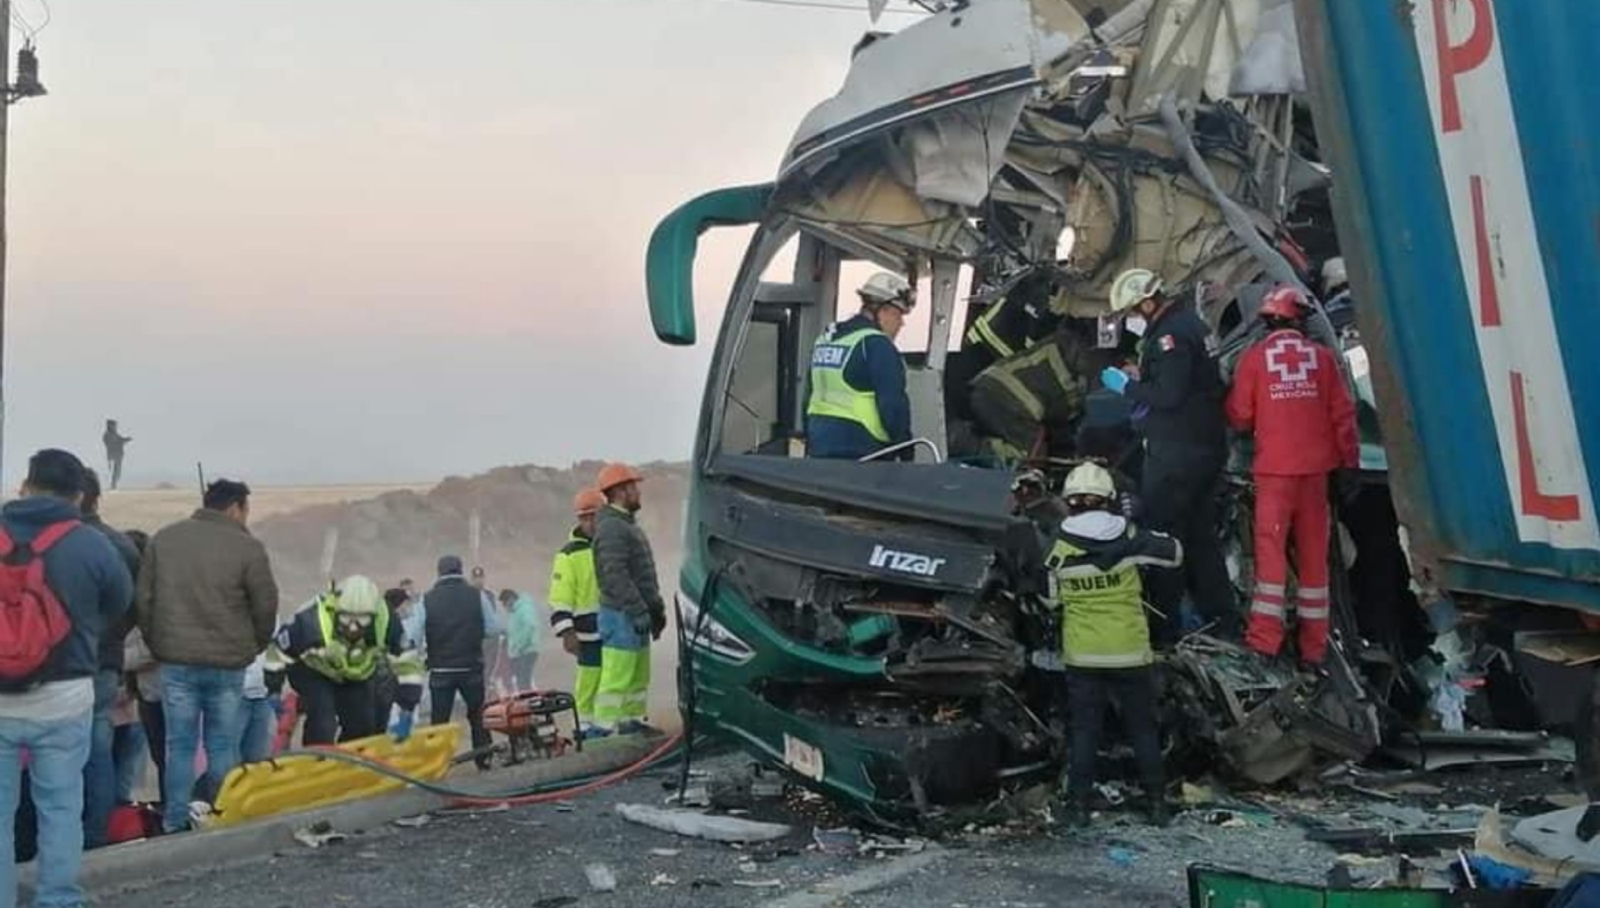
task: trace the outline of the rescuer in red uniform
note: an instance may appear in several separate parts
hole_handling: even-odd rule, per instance
[[[1359,443],[1355,407],[1332,350],[1307,338],[1302,326],[1309,309],[1299,289],[1285,286],[1268,292],[1258,313],[1270,330],[1267,337],[1247,350],[1241,359],[1226,404],[1228,420],[1236,429],[1253,433],[1256,494],[1254,523],[1255,585],[1246,641],[1251,650],[1274,657],[1283,644],[1288,574],[1287,547],[1292,537],[1295,550],[1300,660],[1313,666],[1325,658],[1329,624],[1329,474],[1336,470],[1353,470],[1359,467]]]

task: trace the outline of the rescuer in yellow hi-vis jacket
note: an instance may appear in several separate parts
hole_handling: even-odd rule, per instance
[[[595,724],[595,703],[602,672],[602,645],[598,622],[600,591],[594,563],[593,542],[598,512],[608,504],[603,493],[587,488],[574,498],[573,508],[577,523],[553,563],[548,597],[551,624],[565,651],[577,659],[574,691],[581,732],[585,737],[601,737],[608,731]]]
[[[303,607],[275,634],[275,649],[292,662],[287,671],[288,680],[299,696],[301,710],[305,716],[303,743],[316,746],[368,737],[383,730],[376,711],[377,669],[385,659],[398,684],[391,730],[401,740],[409,736],[414,711],[420,697],[424,673],[423,662],[411,648],[399,621],[391,621],[388,609],[375,582],[357,574]]]
[[[914,288],[903,277],[885,271],[872,276],[858,291],[862,309],[857,315],[829,326],[813,344],[807,408],[807,456],[815,458],[860,459],[885,448],[903,443],[911,439],[911,412],[904,361],[894,342],[916,304]]]
[[[1062,624],[1062,660],[1065,666],[1071,728],[1067,783],[1069,825],[1086,825],[1106,702],[1115,695],[1140,771],[1152,824],[1165,825],[1170,819],[1164,796],[1165,777],[1158,731],[1149,628],[1144,613],[1140,566],[1172,568],[1182,564],[1182,547],[1173,537],[1137,528],[1120,512],[1114,480],[1106,469],[1090,462],[1073,469],[1063,488],[1069,515],[1062,523],[1047,560],[1064,613]]]

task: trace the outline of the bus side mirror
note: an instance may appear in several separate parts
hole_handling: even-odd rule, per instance
[[[693,269],[700,234],[713,227],[746,226],[760,222],[773,189],[771,184],[720,189],[703,195],[679,207],[660,222],[652,234],[647,250],[646,273],[647,294],[653,329],[661,342],[677,345],[693,345],[696,337],[693,291]]]

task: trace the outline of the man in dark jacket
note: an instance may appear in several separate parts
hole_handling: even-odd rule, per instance
[[[70,624],[66,637],[56,644],[39,670],[25,676],[0,678],[0,801],[13,807],[19,803],[22,751],[29,752],[28,772],[38,821],[37,905],[81,905],[84,897],[77,883],[83,848],[83,769],[89,756],[101,634],[124,619],[134,590],[128,568],[105,536],[81,525],[78,504],[84,490],[84,468],[78,457],[61,450],[43,450],[32,456],[21,499],[7,503],[0,513],[5,538],[0,545],[11,564],[42,560],[44,582],[63,608]],[[0,826],[0,901],[10,905],[15,898],[14,827],[9,816]]]
[[[642,503],[639,485],[643,478],[637,470],[624,464],[609,464],[600,471],[596,487],[607,498],[607,505],[598,516],[593,548],[601,603],[599,625],[602,644],[601,675],[595,708],[597,725],[625,734],[649,731],[644,722],[647,713],[650,678],[650,641],[659,638],[666,625],[666,607],[661,595],[651,546],[635,516]]]
[[[1170,643],[1181,631],[1180,608],[1186,588],[1199,615],[1218,623],[1221,634],[1236,635],[1240,616],[1219,540],[1221,475],[1227,455],[1224,401],[1226,390],[1210,349],[1208,328],[1191,307],[1167,296],[1159,276],[1135,268],[1118,277],[1112,288],[1112,309],[1137,312],[1146,322],[1139,365],[1128,372],[1108,368],[1102,375],[1103,384],[1148,412],[1144,419],[1147,454],[1143,472],[1142,495],[1146,524],[1154,531],[1170,534],[1181,542],[1186,554],[1184,571],[1152,571],[1150,587],[1153,604],[1166,619],[1157,636]]]
[[[432,725],[450,723],[457,695],[465,702],[477,767],[488,770],[491,758],[485,750],[492,742],[483,722],[485,695],[484,641],[505,631],[496,606],[465,579],[461,558],[448,554],[438,559],[438,582],[422,599],[411,619],[413,641],[423,654],[427,665]]]
[[[220,478],[205,489],[203,507],[186,520],[165,527],[151,538],[141,563],[136,604],[138,623],[146,643],[160,666],[166,742],[164,824],[168,833],[189,828],[195,756],[203,727],[207,763],[207,791],[214,791],[239,760],[245,670],[270,643],[277,623],[278,592],[265,546],[247,531],[250,489],[243,483]]]
[[[116,772],[113,745],[115,734],[111,713],[121,687],[124,642],[133,625],[131,609],[122,621],[106,629],[100,640],[99,667],[95,680],[95,703],[93,733],[90,757],[85,767],[85,848],[98,848],[107,844],[107,826],[117,795]],[[102,489],[95,470],[85,468],[84,490],[80,506],[84,524],[98,531],[110,541],[132,576],[137,576],[140,553],[130,538],[106,524],[98,513]]]

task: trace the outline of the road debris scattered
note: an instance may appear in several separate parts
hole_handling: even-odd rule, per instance
[[[715,815],[687,810],[669,810],[638,804],[618,804],[615,809],[625,820],[680,835],[728,843],[751,843],[773,841],[789,835],[792,830],[790,826]]]
[[[611,892],[617,890],[618,882],[612,870],[606,865],[602,863],[592,863],[584,866],[583,870],[587,881],[592,890],[598,892]]]
[[[310,826],[298,829],[293,834],[293,838],[306,847],[315,849],[345,841],[349,837],[345,834],[334,830],[328,821],[319,821]]]

